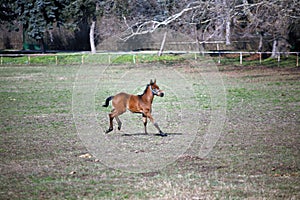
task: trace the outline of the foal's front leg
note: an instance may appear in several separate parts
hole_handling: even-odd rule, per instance
[[[147,126],[146,128],[147,124],[147,117],[144,113],[143,116],[143,120],[144,126],[145,134],[149,134],[147,132]]]
[[[156,123],[152,116],[150,112],[144,114],[150,119],[150,120],[157,129],[159,131],[159,135],[164,137],[168,135],[160,130],[162,129],[159,128],[157,121]]]

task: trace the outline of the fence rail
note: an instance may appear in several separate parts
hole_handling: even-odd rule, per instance
[[[52,56],[55,58],[55,64],[58,65],[60,56],[81,56],[81,64],[85,64],[85,56],[90,55],[107,55],[108,59],[107,60],[108,64],[111,64],[112,60],[112,56],[128,55],[132,55],[132,62],[135,63],[137,62],[137,55],[148,54],[156,55],[159,51],[129,51],[127,52],[97,52],[96,54],[92,54],[88,52],[64,53],[60,54],[51,53],[41,54],[40,53],[30,54],[21,53],[17,54],[0,54],[0,60],[1,58],[0,64],[3,65],[4,63],[3,59],[6,57],[27,57],[27,64],[31,64],[31,60],[33,57]],[[251,55],[258,55],[258,59],[260,64],[262,63],[263,59],[263,55],[271,55],[273,52],[259,52],[251,51],[247,52],[235,51],[164,51],[163,54],[173,54],[177,55],[186,54],[193,54],[195,59],[197,59],[199,54],[203,56],[208,55],[218,57],[218,62],[220,65],[222,58],[223,60],[224,55],[231,54],[235,54],[239,56],[239,62],[242,66],[243,62],[243,57]],[[296,55],[296,66],[299,67],[299,56],[300,52],[276,52],[277,60],[279,64],[283,56]]]

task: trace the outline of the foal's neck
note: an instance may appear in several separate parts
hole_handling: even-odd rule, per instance
[[[147,88],[143,94],[142,96],[141,94],[141,96],[143,100],[143,101],[152,103],[153,101],[154,96],[150,88],[152,86],[148,85]]]

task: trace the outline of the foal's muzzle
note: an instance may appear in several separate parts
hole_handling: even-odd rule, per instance
[[[161,97],[165,96],[164,95],[164,93],[162,92],[158,95]]]

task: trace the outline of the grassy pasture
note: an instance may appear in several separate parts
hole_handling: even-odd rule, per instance
[[[194,153],[200,145],[194,144],[175,161],[158,171],[139,173],[132,173],[107,168],[96,157],[84,156],[88,151],[79,138],[74,121],[72,109],[72,95],[78,71],[83,68],[95,67],[94,64],[80,65],[76,64],[52,65],[10,65],[0,66],[1,126],[0,152],[1,156],[0,175],[0,199],[246,199],[300,199],[300,169],[300,125],[299,121],[300,107],[300,72],[298,68],[290,67],[247,67],[219,66],[219,73],[223,80],[226,91],[226,123],[222,134],[214,148],[207,157],[201,158]],[[199,132],[205,132],[212,112],[215,108],[206,89],[204,78],[210,71],[199,73],[197,68],[181,60],[177,62],[172,60],[171,63],[153,68],[151,72],[163,71],[167,77],[175,70],[181,74],[193,88],[195,100],[199,103],[195,110],[201,114],[191,120],[200,121]],[[149,69],[149,63],[137,65],[120,64],[120,60],[107,71],[109,76],[96,84],[99,89],[95,94],[96,112],[101,114],[109,111],[100,107],[105,97],[120,87],[127,88],[121,84],[117,86],[111,84],[132,69],[137,71],[141,75]],[[166,100],[185,101],[175,95],[159,99],[157,97],[153,103],[159,105]],[[140,94],[148,80],[148,76],[145,83],[139,82],[134,91]],[[155,136],[144,139],[156,144],[164,139]],[[124,137],[117,131],[108,136],[116,139]],[[162,104],[168,106],[166,110],[177,109],[178,104]],[[137,136],[128,139],[143,142],[143,136]],[[175,123],[171,118],[167,118],[176,130]],[[107,66],[103,64],[96,66],[104,70]],[[101,125],[101,116],[97,116]],[[138,79],[133,75],[133,82]],[[188,109],[193,109],[186,105]]]

